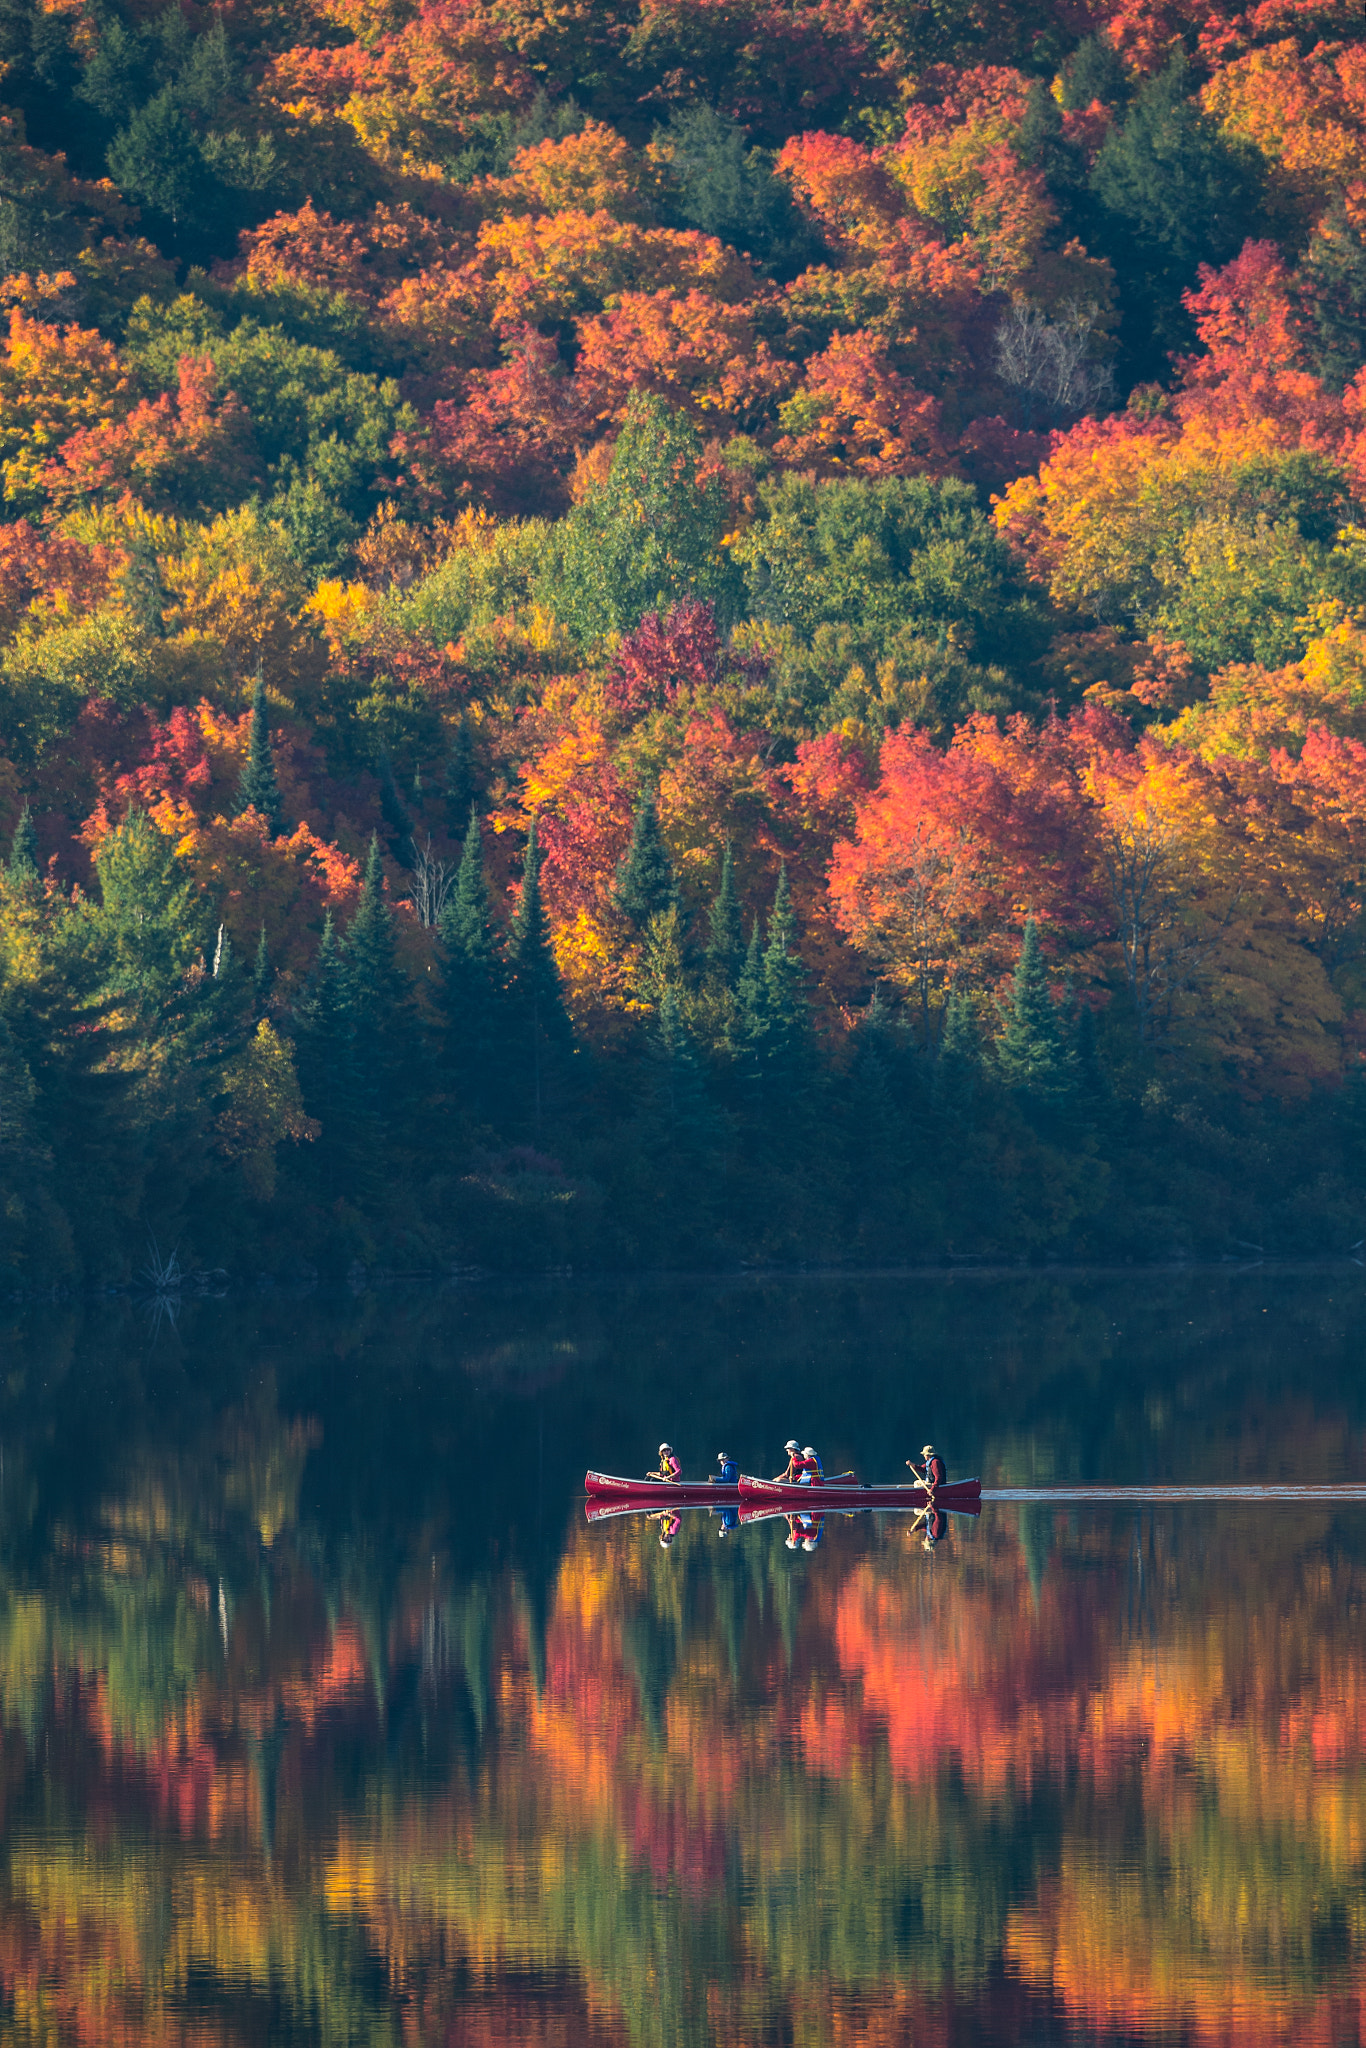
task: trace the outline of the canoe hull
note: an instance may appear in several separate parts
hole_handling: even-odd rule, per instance
[[[861,1486],[829,1482],[813,1486],[794,1485],[741,1475],[738,1483],[741,1500],[779,1510],[805,1510],[810,1512],[877,1508],[915,1510],[927,1505],[929,1496],[922,1486]],[[981,1487],[978,1478],[943,1484],[935,1492],[935,1505],[946,1510],[976,1512],[980,1509]]]
[[[681,1482],[640,1479],[605,1474],[589,1470],[585,1479],[585,1491],[591,1500],[629,1502],[634,1509],[648,1511],[651,1506],[715,1506],[736,1505],[740,1499],[739,1485],[703,1481]]]

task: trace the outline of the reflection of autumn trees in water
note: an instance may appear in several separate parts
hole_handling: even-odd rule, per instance
[[[1279,1281],[1274,1318],[1248,1286],[1086,1287],[1037,1275],[1001,1289],[672,1291],[443,1308],[365,1303],[313,1328],[297,1361],[294,1311],[245,1346],[246,1315],[94,1377],[113,1340],[33,1350],[29,1383],[0,1397],[0,2042],[624,2044],[949,2044],[1152,2034],[1201,2048],[1354,2038],[1362,1985],[1363,1523],[1286,1513],[987,1511],[929,1560],[903,1525],[835,1520],[815,1557],[786,1552],[781,1522],[717,1541],[715,1523],[689,1516],[670,1554],[651,1530],[563,1514],[585,1462],[626,1441],[652,1446],[684,1389],[705,1449],[767,1410],[778,1375],[795,1417],[839,1390],[851,1459],[866,1467],[935,1394],[934,1437],[1006,1481],[1276,1474],[1292,1445],[1301,1478],[1362,1470],[1351,1385],[1355,1306]],[[77,1426],[103,1384],[120,1390],[92,1454]]]
[[[10,1586],[0,1626],[6,1822],[0,1938],[6,2040],[240,2042],[302,2034],[326,2040],[569,2043],[790,2040],[879,2044],[1023,2028],[1040,2002],[1088,2034],[1154,2030],[1214,2044],[1350,2038],[1363,1986],[1360,1890],[1366,1781],[1366,1657],[1356,1620],[1366,1587],[1355,1527],[1289,1512],[1055,1516],[1044,1533],[997,1508],[928,1561],[904,1526],[837,1523],[817,1559],[789,1557],[777,1525],[720,1545],[713,1523],[693,1517],[668,1555],[642,1527],[570,1525],[554,1581],[540,1596],[510,1567],[463,1581],[415,1538],[409,1570],[380,1597],[354,1564],[346,1584],[296,1510],[312,1428],[266,1401],[232,1416],[177,1462],[144,1463],[90,1531],[69,1533],[45,1583]]]

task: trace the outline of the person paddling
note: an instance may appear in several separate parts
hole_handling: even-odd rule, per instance
[[[737,1462],[728,1453],[719,1453],[718,1458],[718,1472],[710,1476],[710,1483],[733,1485],[737,1483],[739,1475]]]
[[[675,1482],[681,1478],[681,1465],[671,1446],[666,1442],[659,1445],[659,1468],[646,1474],[646,1478]]]
[[[800,1477],[803,1463],[801,1450],[796,1439],[789,1439],[786,1444],[787,1463],[783,1471],[775,1477],[775,1483],[796,1483]]]
[[[946,1464],[931,1443],[922,1448],[923,1469],[919,1468],[909,1459],[905,1461],[914,1476],[925,1489],[932,1499],[938,1487],[946,1482]]]
[[[813,1484],[824,1483],[823,1463],[813,1446],[805,1446],[801,1454],[802,1467],[798,1483],[805,1484]]]

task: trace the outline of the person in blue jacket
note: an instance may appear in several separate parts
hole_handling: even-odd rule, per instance
[[[730,1485],[737,1484],[739,1475],[737,1462],[727,1453],[719,1453],[718,1458],[718,1473],[711,1475],[712,1483]]]

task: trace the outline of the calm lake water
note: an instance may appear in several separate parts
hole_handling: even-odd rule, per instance
[[[926,1438],[991,1485],[1366,1478],[1366,1273],[1345,1270],[575,1285],[185,1303],[176,1320],[133,1306],[0,1312],[0,2043],[728,2044],[1359,2043],[1366,1977],[1366,1506],[985,1507],[929,1555],[902,1518],[831,1518],[817,1550],[789,1549],[781,1520],[720,1536],[716,1519],[690,1514],[669,1550],[647,1522],[586,1523],[584,1467],[644,1472],[664,1434],[699,1475],[722,1449],[771,1474],[791,1433],[866,1476],[894,1477]]]

